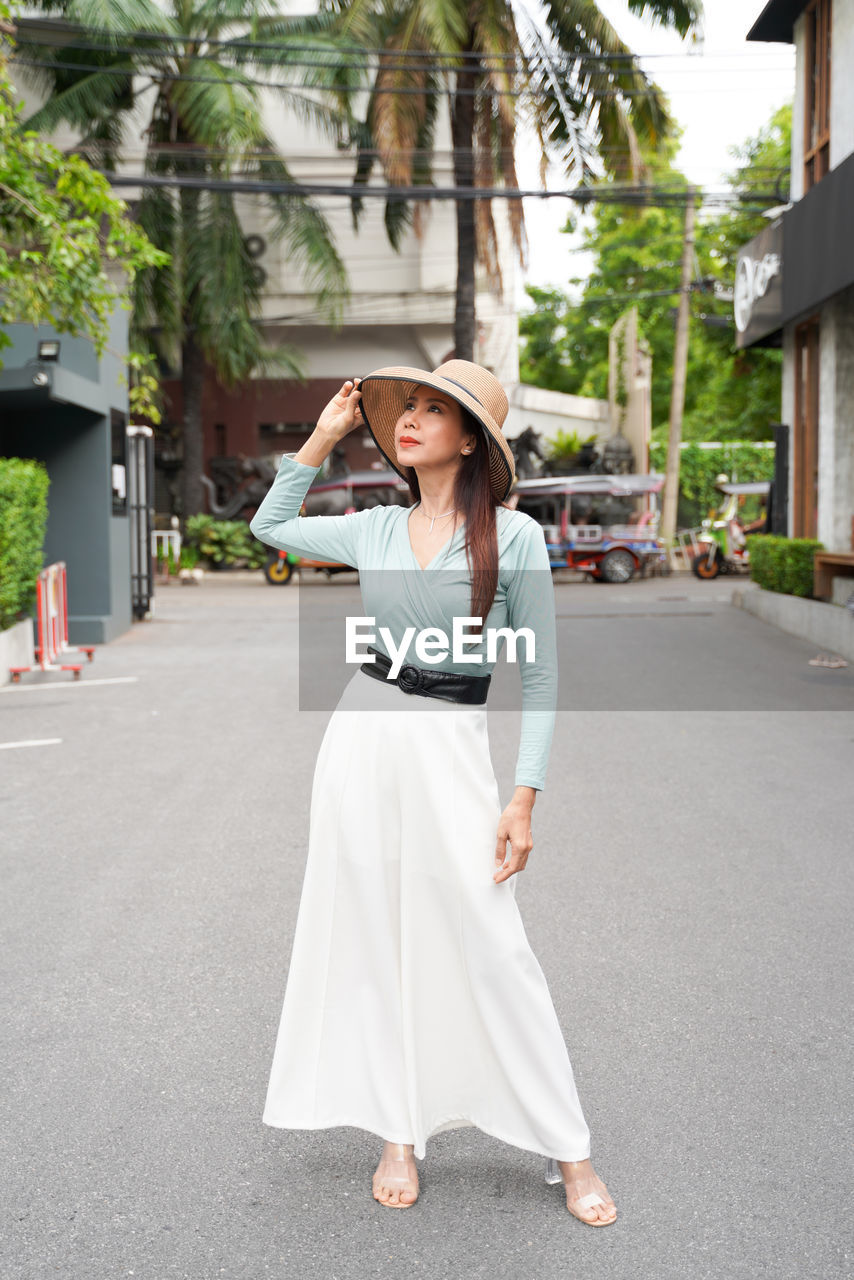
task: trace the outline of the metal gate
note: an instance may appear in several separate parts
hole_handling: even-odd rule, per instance
[[[128,511],[130,522],[131,560],[131,603],[134,617],[139,621],[150,611],[154,590],[154,569],[151,548],[151,533],[153,521],[154,471],[154,442],[152,429],[144,426],[127,427],[128,464]]]

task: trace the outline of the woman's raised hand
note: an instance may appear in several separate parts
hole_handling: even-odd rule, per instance
[[[317,428],[336,441],[341,439],[355,428],[364,424],[359,404],[361,393],[358,388],[361,379],[356,378],[345,382],[320,415],[317,422]]]

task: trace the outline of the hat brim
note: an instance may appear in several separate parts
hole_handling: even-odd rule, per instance
[[[484,429],[489,447],[490,480],[493,494],[502,502],[509,492],[515,475],[515,460],[499,425],[478,399],[459,383],[428,371],[404,366],[380,369],[364,377],[360,383],[362,417],[381,453],[391,467],[406,480],[410,468],[402,467],[396,460],[394,428],[404,409],[408,387],[425,386],[441,392],[460,404]]]

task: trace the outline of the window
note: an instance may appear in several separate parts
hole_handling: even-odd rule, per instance
[[[118,410],[112,409],[110,418],[111,434],[111,467],[112,515],[127,515],[127,439],[126,434],[127,420],[125,415]]]
[[[806,71],[804,157],[804,194],[827,173],[829,168],[830,120],[831,28],[831,0],[810,0],[805,12],[806,28],[805,53]]]

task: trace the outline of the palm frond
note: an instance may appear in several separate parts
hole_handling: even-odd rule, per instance
[[[516,88],[514,62],[520,51],[520,43],[512,9],[506,0],[480,0],[478,7],[478,19],[474,29],[473,50],[483,55],[480,66],[484,78],[496,91],[496,105],[509,125],[515,120],[516,109],[513,93]]]
[[[459,3],[459,0],[421,0],[417,6],[419,30],[426,45],[444,53],[455,53],[466,47],[469,30],[474,23],[468,5]]]
[[[622,163],[637,178],[638,139],[652,149],[673,132],[674,122],[663,94],[636,64],[632,53],[593,0],[545,0],[544,19],[554,47],[571,63],[574,54],[578,60],[566,76],[562,93],[581,128],[573,139],[565,127],[564,111],[557,112],[546,94],[546,132],[551,141],[567,141],[572,147],[576,180],[582,179],[591,167],[597,141],[605,146],[615,165]],[[592,136],[598,130],[599,140]]]
[[[558,78],[553,65],[554,45],[560,42],[544,34],[535,20],[523,8],[520,12],[520,44],[525,65],[524,81],[530,108],[535,119],[539,136],[545,139],[544,162],[549,149],[562,151],[565,168],[576,181],[581,181],[595,154],[593,143],[583,126],[585,104],[573,95],[571,77]]]
[[[44,68],[34,69],[21,67],[24,79],[50,93],[50,97],[26,119],[26,128],[49,134],[64,123],[83,131],[84,140],[91,130],[98,134],[107,120],[115,122],[118,111],[132,99],[133,65],[125,58],[112,60],[103,71],[74,73],[65,70]]]
[[[165,267],[138,272],[135,280],[136,302],[134,313],[140,326],[147,327],[158,325],[172,344],[179,344],[181,337],[181,312],[183,261],[180,225],[176,196],[165,188],[147,188],[136,205],[135,218],[153,243],[170,254],[170,261]]]
[[[410,203],[404,199],[393,198],[386,201],[384,209],[384,224],[390,245],[396,251],[400,250],[405,231],[414,223],[414,212]]]
[[[137,31],[179,34],[175,20],[152,0],[69,0],[63,7],[63,13],[68,22],[78,24],[89,32],[90,36],[96,31],[103,38],[102,42],[127,43],[127,33]]]
[[[373,145],[371,130],[368,121],[370,117],[370,103],[368,118],[363,122],[355,122],[351,131],[351,141],[357,147],[356,168],[353,181],[354,186],[367,186],[378,157]],[[364,202],[360,196],[354,195],[351,199],[351,213],[354,229],[357,231],[364,207]]]
[[[260,285],[246,248],[242,228],[235,209],[233,195],[225,192],[192,192],[192,218],[188,219],[186,207],[182,219],[185,313],[195,339],[223,386],[231,387],[247,378],[257,366],[262,344],[258,327],[254,320],[260,298]]]
[[[414,150],[427,110],[425,98],[426,76],[422,69],[406,70],[386,69],[389,62],[396,61],[396,55],[382,56],[372,99],[371,124],[372,132],[388,182],[393,186],[408,186],[411,182]],[[394,92],[402,87],[416,92],[398,98]]]
[[[487,188],[494,185],[492,146],[492,126],[493,96],[487,92],[479,95],[475,105],[473,173],[473,184],[477,187]],[[486,271],[490,284],[501,297],[502,281],[496,231],[491,201],[477,200],[474,204],[474,215],[478,256]]]
[[[500,172],[503,182],[512,189],[518,189],[520,185],[515,164],[515,119],[509,126],[501,115],[499,122],[499,138]],[[505,201],[511,235],[519,256],[520,265],[524,270],[527,265],[527,254],[528,244],[524,218],[523,201],[514,199]]]
[[[185,79],[172,81],[168,89],[169,100],[178,112],[183,131],[199,144],[211,147],[240,147],[254,144],[264,133],[254,85],[249,85],[241,70],[191,58],[185,65]]]
[[[283,344],[275,346],[260,344],[256,364],[253,373],[259,376],[274,378],[288,378],[303,383],[306,379],[306,362],[304,354],[296,347],[290,344]]]
[[[337,140],[347,135],[352,117],[352,95],[344,93],[331,101],[312,96],[312,86],[307,83],[305,89],[284,89],[276,88],[275,92],[280,97],[282,106],[293,113],[300,123],[316,128],[322,133]]]
[[[628,7],[631,12],[643,18],[649,17],[660,24],[676,30],[683,38],[693,29],[699,32],[703,11],[701,0],[628,0]]]

